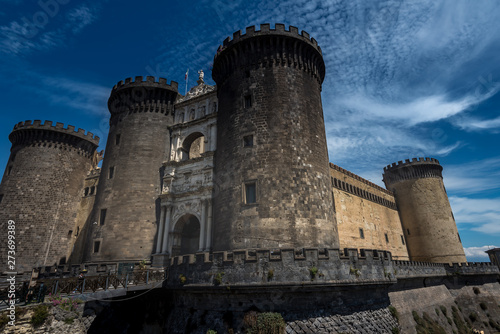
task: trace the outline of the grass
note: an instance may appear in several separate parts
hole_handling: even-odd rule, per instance
[[[399,322],[399,315],[397,310],[394,306],[390,305],[388,308],[392,316]]]

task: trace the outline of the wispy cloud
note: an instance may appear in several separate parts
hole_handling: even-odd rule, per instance
[[[488,190],[496,189],[500,188],[500,171],[498,167],[500,164],[500,157],[491,158],[455,165],[448,165],[444,170],[444,180],[447,190],[450,192],[465,194],[481,194]],[[500,208],[500,202],[497,202],[498,207]]]
[[[474,247],[470,247],[464,248],[465,254],[468,259],[479,259],[484,261],[488,259],[488,255],[485,252],[490,249],[497,248],[497,246],[489,245],[484,245],[486,246]]]
[[[492,235],[500,235],[500,198],[475,198],[451,196],[449,199],[454,213],[455,219],[458,224],[471,224],[470,230],[486,233]]]
[[[62,45],[69,37],[78,33],[86,26],[95,21],[100,5],[92,5],[82,4],[76,7],[71,7],[54,2],[50,5],[40,2],[45,5],[34,6],[31,12],[27,11],[25,15],[4,25],[0,26],[0,43],[3,52],[7,55],[21,55],[30,53],[36,51],[44,51]]]

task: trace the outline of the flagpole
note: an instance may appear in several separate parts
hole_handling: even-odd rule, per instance
[[[185,79],[186,83],[185,81],[185,96],[187,93],[188,77],[189,68],[186,72]]]

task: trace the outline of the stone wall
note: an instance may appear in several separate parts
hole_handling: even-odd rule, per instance
[[[383,249],[391,252],[393,259],[404,260],[409,260],[408,254],[399,216],[396,206],[394,197],[392,193],[358,176],[335,165],[330,164],[330,172],[333,189],[333,194],[335,205],[335,211],[338,228],[341,249],[346,247],[353,248]]]

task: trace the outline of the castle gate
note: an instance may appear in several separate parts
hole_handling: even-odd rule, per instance
[[[200,223],[197,217],[191,214],[186,214],[179,218],[175,225],[173,233],[173,237],[172,254],[174,256],[186,254],[192,254],[197,252],[199,248],[200,232]]]

